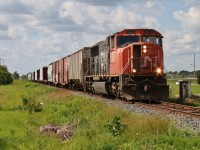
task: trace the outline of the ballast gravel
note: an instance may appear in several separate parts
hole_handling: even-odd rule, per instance
[[[73,94],[84,96],[82,97],[87,97],[93,100],[94,100],[106,103],[108,105],[109,105],[126,110],[127,110],[134,113],[147,116],[158,116],[162,117],[167,118],[172,121],[176,124],[178,128],[182,128],[190,130],[195,132],[198,134],[200,134],[200,119],[196,118],[187,117],[187,116],[173,114],[162,111],[156,110],[152,108],[149,108],[141,106],[137,106],[136,104],[132,104],[119,100],[107,98],[104,98],[100,96],[89,94],[82,92],[76,92]]]

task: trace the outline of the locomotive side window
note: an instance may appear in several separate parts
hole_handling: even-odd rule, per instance
[[[143,36],[142,38],[142,42],[150,42],[155,44],[159,46],[161,46],[161,38],[157,36]]]
[[[118,36],[117,39],[117,46],[120,47],[125,44],[127,43],[127,44],[135,42],[139,42],[139,36],[133,35],[135,36]]]

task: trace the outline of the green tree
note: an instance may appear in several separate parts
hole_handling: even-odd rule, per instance
[[[20,77],[24,80],[27,80],[28,79],[28,75],[23,75]]]
[[[0,84],[9,84],[13,82],[13,77],[12,79],[10,72],[9,74],[8,70],[6,66],[0,66]]]
[[[12,76],[14,80],[15,79],[19,79],[19,73],[16,71],[15,71]]]

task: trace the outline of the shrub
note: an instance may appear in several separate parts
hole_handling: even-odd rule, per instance
[[[104,126],[106,131],[110,133],[114,136],[116,136],[120,134],[124,131],[125,127],[125,125],[121,124],[121,121],[120,116],[116,116],[114,117],[110,120],[108,120]]]
[[[36,101],[32,98],[28,96],[22,96],[22,100],[24,107],[25,110],[27,110],[28,108],[30,115],[34,109],[35,112],[41,112],[43,108],[42,105],[44,104],[39,102],[36,104]]]
[[[0,84],[4,84],[3,85],[12,83],[13,82],[13,78],[12,78],[10,73],[8,71],[6,66],[0,66]]]
[[[43,108],[43,103],[39,102],[38,103],[38,104],[34,106],[34,108],[35,112],[41,112]]]

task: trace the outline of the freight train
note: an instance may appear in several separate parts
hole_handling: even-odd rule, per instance
[[[164,69],[164,57],[162,40],[163,36],[157,31],[153,29],[125,29],[107,37],[105,40],[101,41],[90,47],[85,47],[70,55],[68,55],[56,61],[51,63],[47,66],[28,74],[28,79],[33,81],[40,82],[76,90],[82,90],[96,94],[105,94],[123,98],[127,100],[149,100],[154,99],[161,100],[168,97],[169,93],[169,87],[167,84]]]

